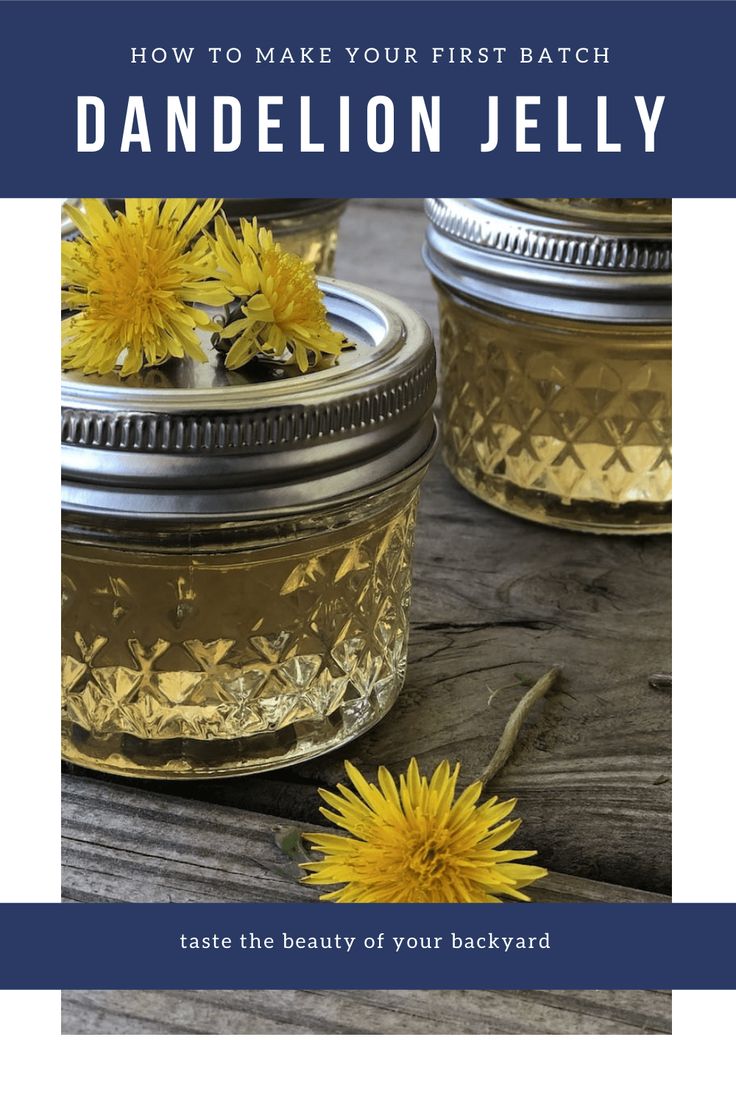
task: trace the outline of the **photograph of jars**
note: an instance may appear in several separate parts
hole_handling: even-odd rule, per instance
[[[547,525],[602,534],[658,534],[671,530],[671,201],[667,199],[545,199],[433,198],[426,200],[427,228],[423,259],[434,281],[439,301],[443,455],[448,468],[461,485],[496,508]]]

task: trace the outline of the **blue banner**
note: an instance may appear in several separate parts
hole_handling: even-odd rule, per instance
[[[721,196],[734,194],[733,43],[736,38],[736,8],[729,2],[350,2],[2,3],[2,194],[7,196],[80,195],[357,196],[471,195],[564,196]]]
[[[736,989],[736,904],[596,904],[590,903],[487,906],[423,905],[201,904],[13,904],[0,906],[0,987],[11,989],[267,988],[272,989]]]

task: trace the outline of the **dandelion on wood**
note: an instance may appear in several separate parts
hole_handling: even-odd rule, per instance
[[[522,821],[506,819],[515,806],[515,799],[499,802],[496,796],[478,805],[483,783],[476,781],[454,799],[460,767],[442,761],[430,778],[421,775],[415,758],[411,760],[406,776],[401,775],[398,785],[386,767],[378,769],[378,786],[371,783],[348,761],[344,766],[355,791],[340,783],[336,795],[320,789],[319,794],[331,808],[321,808],[323,815],[349,834],[309,833],[303,836],[324,858],[301,865],[309,872],[303,881],[313,885],[340,887],[322,895],[322,899],[343,902],[499,903],[504,897],[522,901],[530,900],[521,890],[547,873],[545,869],[518,861],[534,856],[537,852],[499,849],[514,834]]]

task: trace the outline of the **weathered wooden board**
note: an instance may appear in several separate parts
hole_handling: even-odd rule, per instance
[[[298,865],[286,855],[278,842],[285,832],[315,830],[313,824],[159,794],[142,792],[129,787],[85,778],[66,777],[62,785],[62,896],[67,901],[185,902],[272,901],[318,901],[317,891],[301,884]],[[667,898],[633,889],[594,882],[566,875],[551,874],[534,887],[532,896],[539,901],[563,901],[658,902]]]
[[[62,1002],[62,1033],[67,1034],[208,1034],[212,1035],[285,1034],[468,1034],[669,1034],[671,1029],[670,994],[656,991],[504,991],[298,991],[78,991],[64,994]]]
[[[62,895],[64,900],[149,902],[314,901],[317,895],[299,883],[299,869],[277,845],[278,828],[291,823],[259,814],[219,807],[202,802],[141,792],[115,784],[78,778],[65,778],[62,787]]]
[[[341,221],[335,276],[339,278],[377,288],[395,296],[407,303],[420,313],[432,327],[437,338],[437,310],[434,289],[420,256],[425,232],[423,200],[405,201],[403,205],[396,206],[396,201],[363,201],[352,201]]]
[[[494,992],[370,991],[158,992],[78,991],[63,994],[63,1032],[69,1034],[195,1034],[330,1033],[353,1034],[410,1033],[661,1033],[670,1031],[670,995],[663,992]],[[298,869],[278,846],[277,838],[287,829],[309,826],[254,813],[151,793],[91,779],[69,777],[64,780],[62,838],[63,896],[66,901],[316,901],[316,892],[298,883]],[[552,874],[535,890],[534,899],[552,901],[661,901],[654,895]]]

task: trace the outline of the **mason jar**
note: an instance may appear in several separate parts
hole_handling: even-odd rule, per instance
[[[425,202],[429,221],[424,257],[436,285],[440,308],[443,454],[448,467],[460,484],[491,505],[525,518],[563,528],[608,534],[661,533],[671,529],[671,204],[670,200],[542,199],[437,199]]]
[[[222,213],[237,230],[240,218],[252,219],[257,217],[260,225],[270,229],[285,250],[296,254],[313,265],[318,274],[331,275],[333,271],[338,238],[339,221],[348,200],[331,198],[292,199],[254,198],[232,198],[223,200]],[[125,199],[111,198],[106,201],[113,210],[124,210]]]
[[[355,345],[334,366],[303,375],[283,366],[258,363],[228,372],[214,351],[206,365],[179,360],[136,377],[64,375],[62,384],[63,548],[62,579],[62,756],[71,763],[120,775],[169,778],[238,775],[284,766],[325,753],[366,732],[392,708],[404,680],[415,519],[420,484],[434,448],[435,355],[427,324],[398,300],[361,287],[321,280],[330,322]]]

